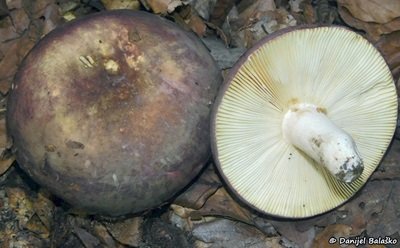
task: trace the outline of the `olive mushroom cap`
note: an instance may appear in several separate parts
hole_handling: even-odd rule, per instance
[[[330,27],[300,27],[278,31],[262,40],[249,50],[245,54],[230,71],[217,97],[214,107],[211,126],[212,148],[217,167],[224,180],[236,196],[255,209],[269,215],[292,218],[300,218],[314,216],[330,210],[345,202],[363,186],[376,168],[390,143],[396,126],[397,110],[397,100],[396,89],[389,69],[379,52],[365,38],[350,30],[337,26]],[[343,155],[342,164],[330,164],[324,159],[339,160],[343,150],[353,155]],[[350,171],[347,167],[352,159],[356,160]]]
[[[7,124],[9,134],[13,139],[18,163],[33,179],[70,204],[89,213],[115,216],[138,212],[159,206],[171,198],[194,178],[209,158],[210,154],[209,129],[211,106],[222,78],[215,62],[199,39],[166,19],[145,12],[122,10],[97,13],[66,24],[56,29],[43,38],[27,55],[17,73],[8,101]]]

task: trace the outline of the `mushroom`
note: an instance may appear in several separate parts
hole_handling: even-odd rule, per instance
[[[230,71],[217,97],[212,116],[212,148],[217,167],[224,180],[238,198],[261,212],[279,217],[300,218],[313,216],[330,210],[345,202],[362,187],[378,165],[392,138],[396,126],[397,106],[396,89],[389,69],[379,52],[364,38],[351,30],[337,26],[330,27],[300,27],[282,30],[266,37],[245,53]]]
[[[222,78],[216,64],[205,47],[196,36],[183,30],[170,21],[149,13],[124,10],[97,13],[72,22],[54,30],[42,39],[29,53],[18,70],[8,101],[7,124],[9,134],[13,139],[18,163],[34,180],[74,207],[92,214],[115,216],[144,211],[161,205],[169,200],[190,182],[206,163],[210,155],[209,129],[211,106]]]

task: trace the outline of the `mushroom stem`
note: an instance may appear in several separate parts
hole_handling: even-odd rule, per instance
[[[282,128],[284,138],[290,143],[302,151],[317,162],[324,166],[339,180],[347,183],[351,183],[359,177],[363,170],[363,162],[360,156],[355,143],[351,136],[332,122],[326,115],[323,109],[311,104],[294,104],[285,115],[283,119]]]

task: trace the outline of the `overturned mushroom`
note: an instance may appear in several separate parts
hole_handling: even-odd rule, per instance
[[[397,99],[395,86],[389,69],[378,51],[363,37],[347,29],[340,27],[300,27],[277,32],[261,41],[244,55],[230,72],[217,98],[212,121],[212,139],[213,151],[217,166],[222,176],[238,197],[260,211],[276,216],[300,218],[316,215],[327,211],[343,203],[358,191],[376,168],[387,148],[395,130],[397,114]]]
[[[8,102],[7,124],[9,133],[13,139],[18,163],[38,182],[69,203],[90,213],[116,216],[157,207],[167,201],[192,180],[209,158],[209,117],[212,103],[221,79],[220,71],[204,46],[196,37],[163,18],[143,12],[121,10],[98,13],[72,22],[51,32],[32,49],[19,69]]]

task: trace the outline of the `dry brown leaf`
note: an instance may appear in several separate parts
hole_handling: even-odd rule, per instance
[[[380,179],[385,179],[382,181],[374,181],[374,175],[366,186],[349,202],[332,212],[305,220],[287,221],[269,221],[281,235],[301,246],[305,246],[309,237],[312,237],[312,229],[316,227],[328,227],[337,224],[342,224],[352,228],[351,235],[355,236],[360,235],[365,231],[372,237],[385,236],[391,235],[400,229],[400,212],[398,208],[400,201],[400,183],[396,180],[398,176],[388,172],[394,168],[388,167],[386,159],[381,163],[385,168],[387,165],[387,172],[383,171]],[[389,150],[389,154],[396,167],[398,164],[399,153],[392,154]],[[387,179],[392,179],[391,176],[395,177],[393,181]],[[383,173],[387,173],[385,177]],[[323,247],[322,245],[315,247]]]
[[[16,32],[20,35],[26,30],[27,30],[30,23],[29,17],[28,16],[24,9],[20,8],[22,9],[16,9],[10,12],[10,16],[12,20],[14,28],[15,28]]]
[[[35,43],[24,34],[24,37],[18,40],[13,41],[13,44],[9,48],[4,57],[0,62],[0,91],[4,96],[8,91],[11,85],[12,80],[23,57],[26,53]]]
[[[344,213],[345,217],[337,222],[351,226],[354,234],[361,234],[364,230],[369,234],[367,235],[374,237],[391,235],[400,230],[400,212],[398,209],[400,202],[400,182],[397,180],[378,180],[374,181],[369,181],[363,189],[359,192],[357,197],[356,197],[339,209]]]
[[[400,183],[398,180],[394,180],[386,185],[383,184],[382,187],[388,186],[390,190],[385,200],[382,212],[372,213],[368,222],[367,227],[367,232],[369,236],[376,237],[384,237],[389,235],[392,236],[397,234],[399,237],[400,233],[400,213],[399,209],[400,203]]]
[[[233,219],[250,224],[253,224],[253,217],[248,210],[243,208],[228,194],[224,188],[218,188],[221,186],[218,178],[214,171],[214,167],[209,167],[201,176],[198,181],[191,186],[188,191],[183,194],[183,197],[179,196],[177,200],[170,206],[172,211],[169,217],[170,221],[180,228],[185,231],[191,231],[196,223],[202,223],[211,219],[215,219],[216,216]]]
[[[222,27],[222,25],[224,22],[229,12],[235,4],[235,1],[233,0],[220,0],[216,2],[216,3],[211,14],[210,19],[209,21],[218,27]]]
[[[393,140],[393,141],[388,150],[381,163],[375,172],[371,175],[371,180],[399,180],[400,178],[400,168],[399,164],[400,152],[400,140]]]
[[[199,221],[203,221],[207,218],[200,216],[197,218],[191,218],[191,213],[196,210],[194,210],[189,208],[185,208],[181,206],[173,204],[170,207],[172,211],[169,211],[168,218],[169,220],[173,225],[186,232],[191,232],[193,228],[193,223]]]
[[[6,127],[6,119],[3,117],[4,118],[0,118],[0,156],[7,147],[8,149],[8,141]],[[0,108],[0,112],[5,112],[3,111],[5,110],[1,111],[1,109]]]
[[[229,46],[229,40],[227,36],[224,32],[223,29],[210,22],[206,22],[205,24],[216,33],[217,37],[219,37],[223,42],[226,48],[227,47]]]
[[[51,247],[63,247],[68,239],[69,247],[76,247],[83,248],[82,242],[74,232],[74,227],[85,228],[89,230],[91,229],[92,221],[88,218],[83,218],[79,216],[75,216],[64,211],[60,208],[56,208],[56,212],[54,215],[54,223],[51,229]]]
[[[50,246],[46,239],[41,239],[37,234],[24,230],[6,230],[2,232],[0,231],[1,238],[0,241],[1,241],[0,245],[1,248],[5,248],[14,247],[23,248],[50,247]]]
[[[252,216],[249,210],[243,207],[235,200],[230,196],[224,188],[220,188],[208,199],[202,208],[196,211],[191,212],[190,215],[192,218],[196,218],[200,216],[221,216],[225,218],[229,218],[249,224],[253,224]]]
[[[140,4],[139,0],[101,0],[102,3],[107,10],[118,9],[126,9],[139,10],[140,8]]]
[[[382,35],[379,40],[375,43],[375,45],[382,54],[384,57],[390,68],[395,79],[396,80],[400,75],[400,31],[397,31],[386,35]]]
[[[80,240],[84,245],[84,247],[89,248],[93,248],[98,247],[100,246],[100,242],[98,238],[93,235],[86,230],[82,228],[74,226],[73,231]]]
[[[278,23],[277,31],[279,29],[281,29],[289,26],[293,26],[297,25],[296,21],[290,13],[286,10],[282,8],[280,8],[276,10],[276,19]],[[273,32],[276,31],[275,29]]]
[[[291,0],[290,2],[289,0],[289,5],[291,13],[292,12],[302,12],[303,10],[303,5],[302,7],[304,0]]]
[[[10,208],[14,213],[18,222],[19,228],[23,229],[35,213],[32,202],[30,198],[26,192],[23,189],[19,188],[6,188],[6,194],[8,198],[8,205]]]
[[[316,1],[315,12],[316,12],[317,22],[323,24],[332,24],[338,16],[338,13],[336,7],[334,7],[329,4],[329,0],[318,0],[320,1]]]
[[[6,95],[10,88],[10,86],[12,82],[13,77],[11,76],[4,78],[0,78],[0,93],[4,95]]]
[[[14,75],[16,70],[19,63],[40,37],[37,27],[32,25],[21,37],[15,30],[13,36],[3,36],[0,29],[1,44],[0,49],[3,54],[3,58],[0,62],[0,80],[15,76]],[[26,18],[25,12],[18,11],[16,10],[19,14],[14,17],[18,19],[17,16],[20,15],[21,20],[17,20],[9,21],[4,28],[10,27],[14,29],[13,23],[15,22],[15,24],[21,32],[27,29],[29,22]],[[7,18],[4,20],[8,20]]]
[[[0,162],[0,176],[4,174],[4,173],[8,171],[8,170],[14,162],[15,160],[15,156],[13,156],[5,159],[1,159]]]
[[[105,247],[114,248],[118,247],[117,246],[116,242],[107,229],[102,223],[95,223],[93,229],[93,231],[96,236],[101,242],[101,243],[105,245]]]
[[[115,239],[119,242],[123,244],[135,247],[140,245],[139,244],[141,243],[142,239],[142,232],[141,227],[143,223],[143,218],[141,217],[133,217],[135,218],[131,218],[120,221],[118,221],[110,223],[104,223],[108,230]]]
[[[170,207],[173,212],[174,213],[180,217],[186,219],[190,217],[190,214],[194,211],[195,211],[194,209],[183,207],[179,205],[173,204],[172,203]]]
[[[315,11],[311,3],[309,3],[304,5],[304,10],[303,14],[304,16],[304,20],[306,24],[311,24],[316,23],[317,19]]]
[[[58,26],[62,21],[62,17],[59,11],[58,5],[56,4],[51,4],[47,6],[46,7],[43,11],[43,15],[41,17],[43,18],[43,22],[42,27],[43,25],[42,31],[42,35],[44,35],[48,33]]]
[[[20,42],[13,42],[9,49],[5,54],[4,57],[0,62],[0,80],[9,78],[14,76],[15,73],[17,69],[17,67],[20,61],[20,58],[18,57],[19,43]]]
[[[13,22],[11,17],[9,17],[9,16],[2,19],[0,19],[0,41],[1,43],[15,39],[20,36],[13,25]]]
[[[310,0],[302,0],[298,1],[289,1],[289,5],[295,5],[292,7],[290,7],[290,13],[296,20],[298,25],[299,24],[311,24],[316,23],[317,19],[316,7],[313,6]],[[279,8],[283,8],[285,7],[281,7]]]
[[[62,1],[58,3],[59,7],[60,14],[63,15],[68,12],[76,10],[78,7],[79,9],[79,2],[75,1],[72,1],[68,0],[66,1]]]
[[[309,247],[313,241],[315,237],[316,233],[315,225],[319,222],[319,218],[314,218],[310,222],[312,223],[307,223],[306,220],[281,221],[277,220],[271,220],[267,221],[275,228],[275,230],[279,233],[284,237],[289,240],[300,246]]]
[[[53,0],[41,0],[37,1],[27,1],[23,2],[24,8],[30,12],[32,18],[35,19],[39,19],[43,16],[46,9],[49,5],[55,4],[55,1]]]
[[[5,188],[5,195],[8,197],[1,196],[7,204],[3,204],[0,219],[5,220],[0,228],[1,231],[6,231],[8,227],[16,231],[17,231],[11,241],[26,242],[31,245],[30,247],[38,247],[34,244],[40,243],[48,238],[50,234],[50,227],[45,225],[35,212],[33,200],[36,200],[31,195],[31,193],[21,188],[14,187],[14,188]],[[12,214],[13,218],[11,219],[7,218],[3,219],[8,211]],[[28,247],[23,245],[26,243],[19,243],[18,245],[14,243],[14,247]],[[33,237],[37,238],[32,239]]]
[[[239,18],[244,22],[251,22],[254,20],[259,20],[265,13],[276,10],[276,6],[274,1],[272,0],[252,0],[248,1],[241,1],[237,7],[239,14]]]
[[[29,220],[25,226],[26,229],[34,233],[43,239],[47,239],[48,238],[50,234],[49,230],[43,223],[37,215],[33,215]]]
[[[190,186],[187,190],[178,196],[174,201],[174,205],[179,205],[186,208],[197,209],[197,210],[201,208],[210,196],[214,194],[221,185],[221,183],[216,173],[215,172],[214,167],[210,164],[206,169],[200,176],[196,182]]]
[[[45,192],[39,192],[33,202],[33,207],[36,214],[40,220],[48,230],[52,226],[55,209],[54,203],[49,199],[49,195]]]
[[[304,232],[314,227],[323,227],[331,225],[337,222],[337,220],[341,218],[342,214],[339,210],[330,212],[317,216],[307,219],[301,220],[297,220],[290,222],[285,222],[288,223],[293,223],[297,231],[302,232]],[[273,222],[275,226],[275,224],[277,222]]]
[[[328,226],[325,228],[316,236],[312,245],[312,248],[335,248],[335,247],[339,248],[341,247],[337,241],[333,242],[332,242],[331,238],[338,240],[339,240],[339,237],[347,237],[352,233],[352,229],[350,226],[342,224],[335,224]]]
[[[204,36],[206,32],[207,26],[204,22],[202,18],[201,18],[196,14],[192,14],[189,19],[188,24],[192,31],[196,33],[199,37],[203,37]]]
[[[391,20],[388,22],[382,24],[374,22],[365,22],[353,16],[348,9],[340,4],[339,3],[338,10],[340,15],[343,20],[349,25],[357,29],[364,30],[367,34],[373,41],[377,41],[382,34],[388,34],[398,30],[400,30],[400,17],[395,18]]]
[[[209,21],[211,13],[213,12],[215,6],[218,1],[216,0],[186,0],[182,2],[185,4],[189,4],[197,13],[203,20]]]
[[[5,1],[7,6],[9,10],[18,9],[22,8],[23,6],[23,0],[7,0]]]
[[[187,30],[191,30],[196,33],[199,37],[203,37],[205,34],[207,27],[207,26],[203,19],[198,15],[197,11],[190,6],[186,6],[182,8],[181,8],[179,12],[174,12],[173,16],[175,20],[176,23],[182,27]]]
[[[32,37],[34,31],[35,36],[42,37],[42,35],[46,34],[52,30],[58,25],[62,22],[61,10],[60,6],[56,4],[55,0],[41,0],[39,1],[23,1],[23,9],[28,13],[25,13],[29,16],[31,24],[33,25],[29,25],[29,29],[34,29],[28,31]],[[36,37],[34,40],[37,41]]]
[[[33,24],[19,39],[15,39],[5,43],[2,43],[0,48],[3,50],[4,47],[4,56],[0,63],[0,91],[3,95],[7,94],[14,76],[20,63],[24,57],[33,46],[36,42],[40,38],[38,34],[39,32]]]
[[[188,240],[188,236],[177,227],[165,221],[161,218],[148,218],[143,224],[143,236],[145,247],[169,247],[173,248],[178,247],[191,247]]]
[[[296,19],[284,8],[276,8],[274,1],[270,0],[266,1],[262,0],[253,0],[251,1],[242,1],[230,11],[223,26],[224,32],[230,37],[231,45],[234,47],[244,47],[248,48],[253,46],[258,41],[267,35],[285,27],[297,25]]]
[[[5,16],[9,14],[9,10],[7,5],[6,0],[0,0],[0,17],[1,17]]]
[[[215,219],[215,220],[197,225],[193,228],[192,235],[201,243],[197,242],[196,247],[231,248],[231,247],[242,248],[250,247],[254,248],[275,247],[284,247],[279,244],[279,237],[267,237],[255,227],[242,223],[226,219]],[[210,246],[206,246],[207,243]]]
[[[152,10],[154,13],[159,14],[165,14],[173,12],[177,7],[182,5],[182,1],[178,0],[140,0],[143,5],[147,8]]]
[[[1,242],[2,242],[0,247],[3,248],[13,247],[12,246],[13,239],[17,236],[17,230],[14,230],[10,228],[3,228],[5,229],[0,229],[0,237],[2,237]]]
[[[400,1],[394,0],[338,0],[338,5],[347,9],[351,14],[355,18],[361,21],[366,22],[371,22],[381,24],[387,23],[392,21],[400,16]]]

